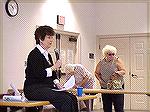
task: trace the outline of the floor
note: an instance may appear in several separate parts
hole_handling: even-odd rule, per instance
[[[125,110],[125,112],[150,112],[150,111],[140,111],[142,110],[138,111],[134,110],[136,111]],[[101,109],[97,110],[93,110],[92,112],[103,112],[103,110]],[[46,112],[57,112],[53,110],[54,111],[51,110],[47,110],[49,111],[43,111]],[[17,110],[19,111],[15,111],[18,112],[23,112],[21,110]],[[80,111],[83,112],[87,112],[85,111]],[[115,112],[114,110],[113,112]]]
[[[125,110],[125,112],[150,112],[150,111],[146,111],[136,110],[132,111],[130,110]],[[92,112],[103,112],[103,110],[101,109],[97,110],[93,110]],[[115,112],[114,110],[113,112]]]

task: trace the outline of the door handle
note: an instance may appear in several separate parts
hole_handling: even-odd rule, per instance
[[[134,78],[138,78],[138,76],[133,74],[130,75]]]

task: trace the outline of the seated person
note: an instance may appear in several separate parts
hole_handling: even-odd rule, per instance
[[[25,96],[28,100],[43,101],[49,101],[55,108],[61,112],[76,112],[78,111],[78,107],[77,100],[76,96],[68,92],[64,91],[55,91],[52,89],[61,89],[62,87],[59,82],[56,72],[56,71],[61,65],[61,60],[57,60],[54,64],[51,56],[48,52],[48,50],[52,45],[54,38],[55,33],[52,27],[48,26],[41,26],[37,28],[35,32],[35,37],[36,45],[34,49],[29,53],[27,61],[27,66],[25,72],[26,73],[24,85],[24,92]]]
[[[69,64],[65,65],[66,80],[68,80],[73,74],[75,78],[75,84],[74,88],[81,87],[88,89],[93,89],[94,81],[94,79],[92,75],[83,65],[79,64]],[[80,105],[82,105],[84,106],[80,108],[83,108],[88,107],[88,100],[87,102],[86,100],[84,105],[84,102]],[[93,110],[93,99],[92,101],[92,106],[91,106]],[[85,107],[85,103],[86,105]]]

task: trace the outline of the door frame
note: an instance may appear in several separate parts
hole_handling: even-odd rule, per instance
[[[81,63],[81,40],[80,33],[67,31],[57,30],[59,29],[54,29],[55,33],[62,35],[68,35],[68,36],[77,38],[77,45],[76,49],[77,47],[77,52],[75,58],[75,62],[77,63]]]

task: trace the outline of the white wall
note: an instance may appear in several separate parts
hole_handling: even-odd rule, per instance
[[[3,11],[4,12],[3,17],[3,49],[4,47],[3,56],[4,56],[3,63],[4,61],[3,70],[3,84],[4,88],[3,91],[6,92],[9,87],[10,82],[14,82],[17,87],[18,88],[22,88],[25,75],[24,72],[25,67],[24,66],[24,60],[25,62],[28,54],[34,46],[35,45],[34,36],[34,32],[37,24],[38,25],[49,25],[56,29],[56,20],[57,14],[62,15],[66,17],[66,22],[65,29],[71,31],[75,31],[76,26],[74,25],[78,24],[75,21],[72,13],[68,3],[57,4],[56,1],[52,3],[46,2],[47,3],[35,2],[19,2],[19,12],[17,16],[15,17],[8,17],[8,16],[5,12],[3,3]],[[56,6],[60,5],[59,6],[59,7]]]
[[[95,36],[96,38],[96,35],[118,34],[140,33],[144,33],[148,31],[147,15],[147,11],[148,11],[146,2],[141,3],[139,2],[136,3],[132,2],[113,2],[99,2],[93,1],[85,3],[84,0],[81,1],[83,2],[73,2],[71,5],[76,18],[80,27],[79,28],[81,35],[81,63],[87,67],[92,72],[94,68],[94,63],[98,63],[94,61],[96,60],[92,60],[88,58],[88,53],[90,52],[95,53],[96,41]]]
[[[95,47],[96,39],[95,41],[96,24],[95,22],[96,18],[95,7],[95,3],[72,3],[71,5],[76,18],[79,25],[79,28],[78,28],[81,35],[80,34],[81,38],[81,63],[85,66],[92,72],[93,72],[94,66],[94,64],[95,60],[91,59],[88,58],[88,54],[91,53],[95,53]]]
[[[96,33],[101,35],[108,34],[121,34],[138,33],[147,33],[148,31],[148,11],[147,3],[141,2],[142,3],[136,2],[138,3],[131,2],[123,3],[120,2],[116,3],[97,3],[96,6],[96,20],[97,26]]]
[[[3,17],[0,17],[0,86],[1,90],[0,88],[0,93],[2,93],[3,83],[3,52],[2,54],[3,50],[2,52],[3,48],[3,39],[2,41],[3,37],[2,39],[3,35],[2,37],[3,31],[3,26],[2,25],[3,21],[2,23]],[[3,7],[2,3],[2,0],[0,0],[0,15],[3,15],[2,10],[2,5]]]
[[[3,18],[3,59],[3,91],[5,92],[9,87],[10,82],[13,81],[18,88],[22,88],[24,79],[24,62],[26,59],[29,52],[33,47],[35,43],[34,38],[34,33],[36,25],[49,25],[56,29],[57,28],[56,21],[56,15],[61,15],[65,16],[65,21],[66,19],[64,30],[69,31],[76,32],[80,33],[81,41],[81,63],[84,65],[92,72],[94,71],[95,61],[88,58],[88,52],[95,53],[96,39],[96,35],[109,34],[135,33],[142,33],[147,31],[147,7],[146,3],[95,3],[91,1],[87,3],[83,2],[73,2],[70,4],[65,0],[65,2],[62,0],[56,1],[58,0],[50,0],[50,2],[43,0],[19,0],[19,12],[17,16],[12,18],[8,16],[5,12],[4,8],[5,0],[3,2],[3,14],[0,18]]]

